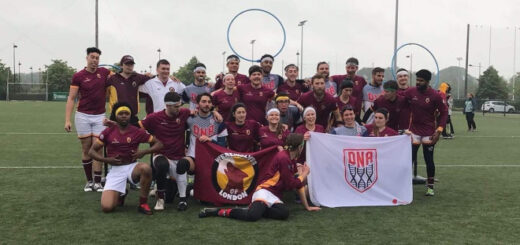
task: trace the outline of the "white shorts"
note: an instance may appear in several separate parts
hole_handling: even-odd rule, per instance
[[[132,173],[134,169],[137,164],[137,162],[126,165],[116,166],[112,166],[111,171],[107,174],[104,189],[104,191],[109,190],[113,190],[117,191],[121,193],[125,193],[127,180],[131,183],[135,185],[132,179]]]
[[[428,145],[432,143],[431,136],[420,136],[412,133],[412,144],[417,145],[423,144]]]
[[[177,174],[176,170],[177,166],[177,164],[179,160],[171,160],[164,156],[167,160],[168,160],[169,166],[169,170],[167,178],[168,177],[172,177],[177,181],[182,181],[187,182],[187,174],[185,173],[181,175]],[[153,156],[153,162],[155,162],[155,159],[160,156],[162,156],[164,155],[158,154],[157,154]]]
[[[78,138],[85,138],[93,136],[98,136],[105,128],[103,121],[105,117],[105,114],[93,115],[83,113],[76,111],[75,116],[75,125],[78,136]]]
[[[252,202],[259,201],[261,201],[265,203],[269,208],[273,205],[277,203],[283,203],[278,197],[271,192],[265,189],[260,189],[256,191],[255,191],[252,197]]]

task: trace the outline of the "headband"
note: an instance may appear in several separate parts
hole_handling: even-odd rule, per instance
[[[227,57],[226,63],[228,63],[232,61],[236,61],[240,63],[240,59],[239,59],[236,57],[229,57],[228,59]]]
[[[196,67],[193,71],[193,72],[202,71],[206,71],[206,67],[205,69],[203,66],[200,66]]]
[[[166,105],[167,105],[179,106],[183,103],[179,101],[175,102],[171,101],[167,101],[163,103]]]
[[[396,76],[397,74],[397,76],[402,75],[408,75],[408,72],[404,70],[397,72]]]
[[[122,106],[120,107],[116,110],[115,115],[117,115],[121,112],[125,111],[129,113],[131,113],[131,111],[129,107],[125,106]]]
[[[266,60],[269,61],[274,62],[273,58],[272,58],[268,56],[263,58],[262,57],[261,62],[262,62]]]
[[[287,96],[280,96],[276,98],[275,101],[276,102],[280,101],[281,100],[289,100],[291,99]]]
[[[303,112],[303,116],[305,116],[307,112],[312,111],[314,111],[316,114],[316,111],[313,107],[309,106],[310,107],[306,107]]]
[[[266,114],[268,116],[270,113],[275,112],[279,113],[280,115],[280,111],[276,108],[272,108],[268,110]]]

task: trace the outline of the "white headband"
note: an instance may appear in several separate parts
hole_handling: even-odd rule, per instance
[[[227,63],[229,63],[231,61],[236,61],[240,63],[240,59],[239,59],[235,57],[229,57],[226,62]]]
[[[402,70],[402,71],[397,72],[396,76],[397,74],[397,76],[402,75],[408,75],[408,72],[406,70]]]
[[[272,58],[268,56],[266,58],[265,56],[262,60],[261,58],[261,62],[263,62],[265,60],[269,61],[274,62],[273,58]]]
[[[316,112],[316,111],[313,107],[309,106],[310,107],[306,107],[303,112],[303,116],[305,117],[306,113],[310,111],[314,111],[315,114]]]
[[[200,66],[196,67],[193,71],[193,72],[202,71],[206,71],[206,68],[202,67],[203,66]]]
[[[268,110],[266,114],[267,116],[271,113],[274,112],[278,112],[276,113],[280,114],[280,111],[276,108],[272,108]]]
[[[226,80],[226,77],[231,77],[235,78],[235,76],[233,74],[229,73],[225,75],[223,75],[225,76],[221,79]]]
[[[178,105],[180,106],[182,103],[183,102],[179,101],[175,102],[171,101],[164,102],[165,105],[175,105],[173,106]]]

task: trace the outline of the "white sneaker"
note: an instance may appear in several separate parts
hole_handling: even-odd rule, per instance
[[[101,183],[96,183],[94,184],[92,189],[98,192],[103,192],[103,185],[102,187]]]
[[[84,187],[84,192],[89,192],[93,191],[93,186],[94,186],[93,182],[87,182],[85,186]]]
[[[155,204],[154,210],[159,211],[165,210],[164,209],[164,203],[165,203],[164,199],[157,199],[156,206]]]

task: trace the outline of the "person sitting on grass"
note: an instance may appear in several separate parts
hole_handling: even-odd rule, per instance
[[[89,156],[96,160],[110,164],[112,167],[106,178],[105,188],[102,193],[101,200],[101,205],[102,211],[106,213],[114,211],[117,205],[123,205],[126,194],[126,184],[127,180],[131,183],[141,183],[140,195],[138,211],[148,215],[153,214],[147,202],[150,185],[152,178],[152,171],[150,165],[145,163],[139,163],[136,161],[147,154],[159,151],[164,146],[161,142],[144,130],[130,124],[131,118],[134,114],[131,109],[128,103],[119,102],[114,105],[110,118],[111,120],[116,122],[117,126],[109,127],[102,132],[93,144],[89,152]],[[140,143],[150,143],[151,147],[144,150],[138,150]],[[106,157],[98,153],[104,146],[106,147]]]
[[[302,165],[301,170],[296,170],[295,160],[299,157],[303,149],[304,142],[302,134],[291,133],[287,137],[284,146],[284,150],[277,153],[273,159],[272,164],[267,171],[263,172],[259,177],[259,183],[252,197],[252,204],[247,208],[205,208],[200,211],[199,216],[201,218],[212,216],[216,216],[227,217],[247,221],[256,221],[263,217],[274,219],[283,220],[287,219],[289,215],[289,211],[287,207],[281,200],[284,190],[297,189],[303,205],[308,211],[316,211],[321,209],[318,207],[309,206],[305,192],[304,183],[311,169],[306,165]],[[295,172],[299,172],[299,176],[295,177]]]

